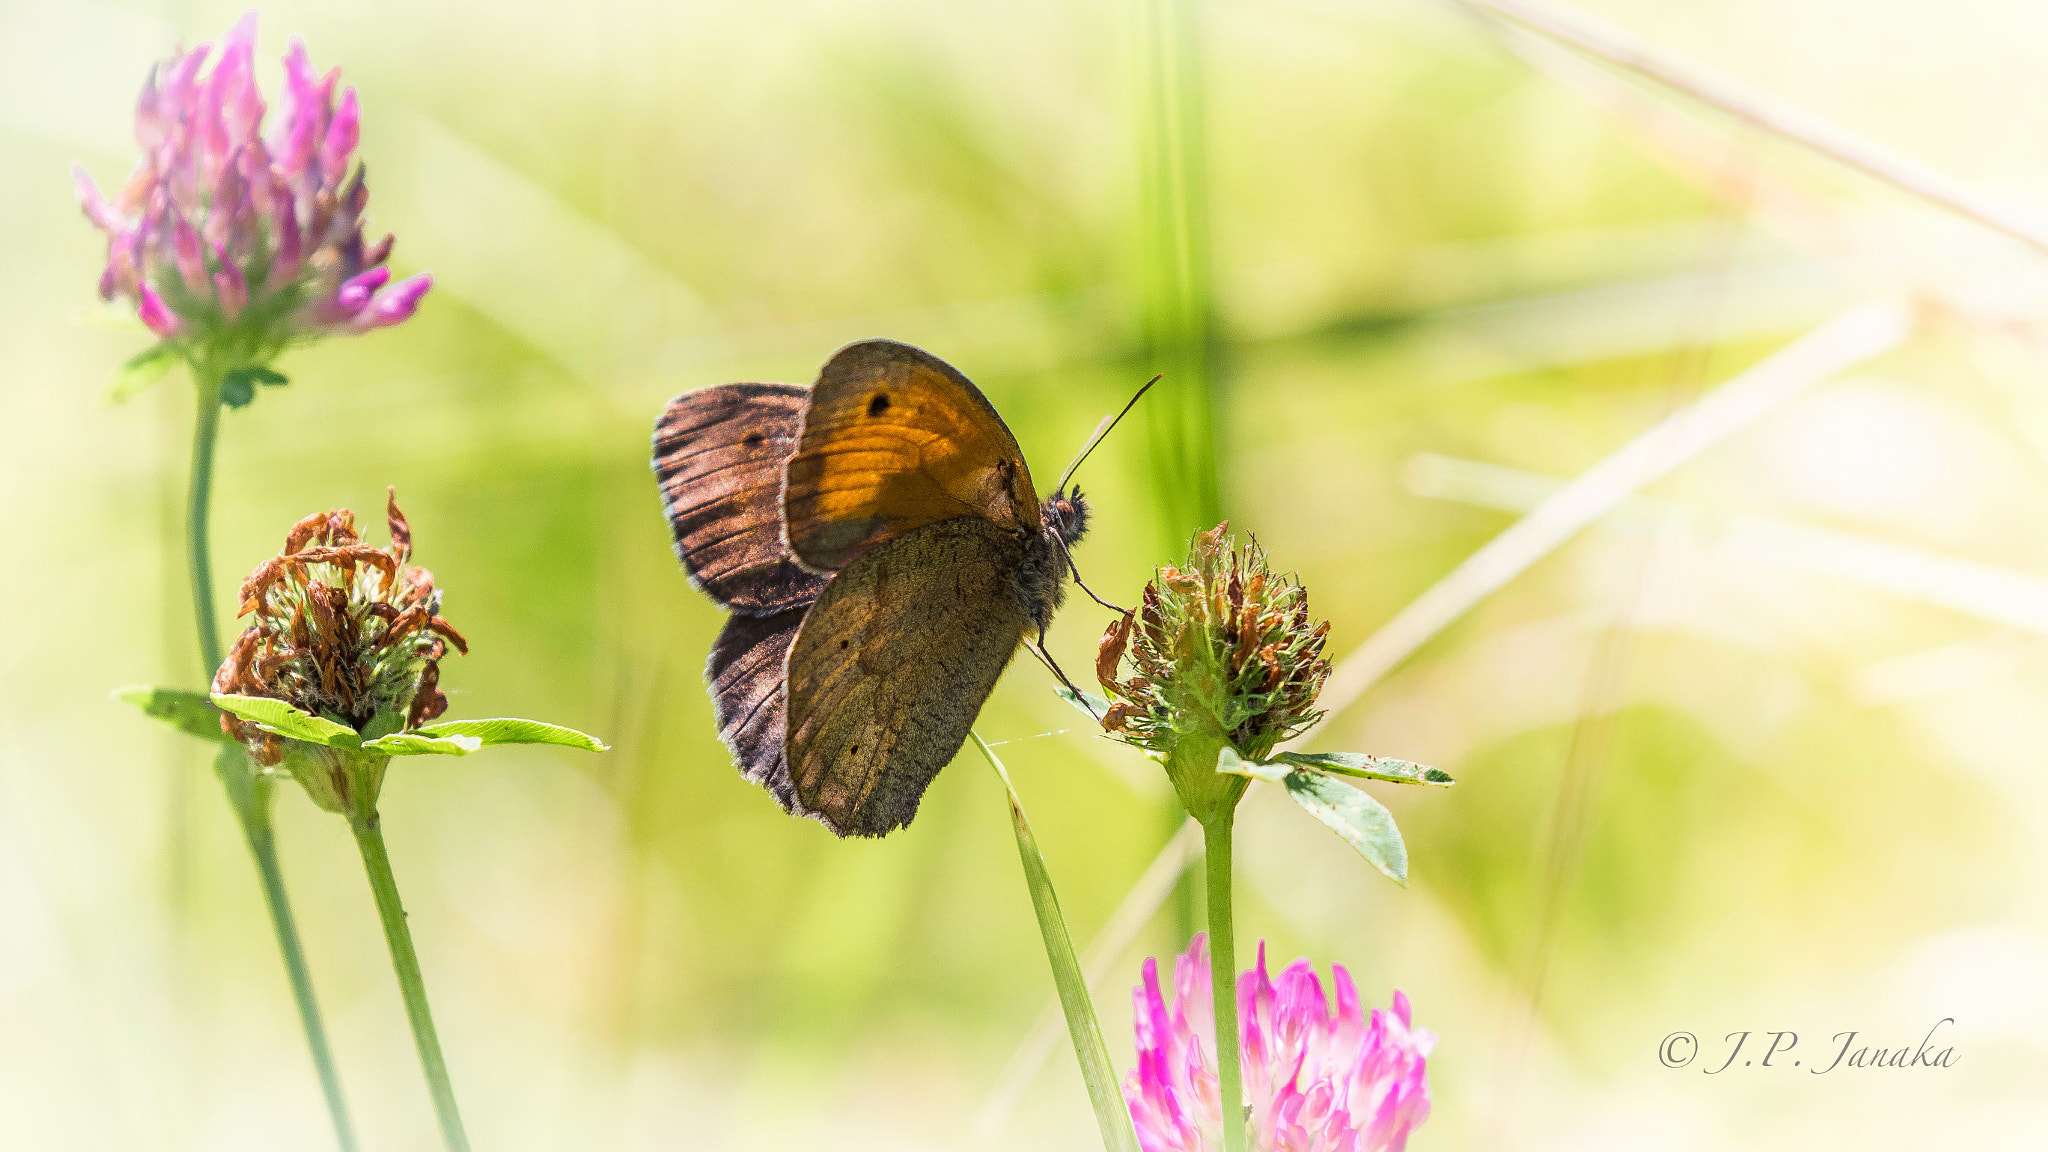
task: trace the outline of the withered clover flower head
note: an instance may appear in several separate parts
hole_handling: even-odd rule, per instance
[[[1247,759],[1262,759],[1278,744],[1316,722],[1322,714],[1313,708],[1330,667],[1321,657],[1329,626],[1310,617],[1306,589],[1293,577],[1272,572],[1265,553],[1254,540],[1239,548],[1226,534],[1227,522],[1196,536],[1183,567],[1161,567],[1144,589],[1141,608],[1113,622],[1099,644],[1096,674],[1113,701],[1101,725],[1131,743],[1164,755],[1188,738],[1228,746]],[[1127,663],[1136,675],[1118,680],[1119,666]]]
[[[1320,721],[1316,703],[1331,668],[1322,655],[1330,625],[1310,617],[1306,589],[1292,576],[1275,574],[1255,540],[1240,548],[1226,535],[1227,523],[1195,536],[1183,567],[1161,567],[1145,588],[1141,608],[1118,619],[1104,634],[1098,650],[1096,676],[1111,698],[1097,718],[1104,730],[1146,750],[1162,762],[1184,808],[1205,825],[1228,819],[1252,779],[1283,785],[1291,799],[1355,847],[1369,862],[1397,881],[1406,884],[1406,849],[1390,813],[1368,794],[1337,777],[1409,785],[1449,786],[1451,776],[1427,765],[1354,752],[1280,753],[1276,747]],[[1077,701],[1096,715],[1102,702]],[[1120,680],[1125,664],[1136,674]]]
[[[213,694],[274,699],[372,737],[416,729],[444,713],[448,703],[438,687],[439,661],[450,645],[466,655],[467,640],[439,614],[441,597],[428,570],[411,564],[411,530],[392,493],[386,505],[391,544],[381,549],[363,542],[355,530],[353,513],[345,508],[306,517],[293,527],[280,554],[262,563],[242,585],[240,615],[254,618],[234,644],[212,683]],[[286,738],[252,721],[223,712],[223,730],[246,745],[260,764],[277,765],[286,753]]]
[[[223,372],[262,368],[290,343],[327,334],[356,333],[402,322],[413,314],[432,279],[424,273],[390,285],[391,235],[366,245],[362,225],[368,194],[363,167],[353,159],[360,134],[360,106],[353,88],[339,88],[339,70],[316,74],[303,43],[294,37],[283,60],[284,104],[265,130],[266,104],[253,76],[257,13],[251,9],[225,36],[217,52],[208,43],[155,64],[137,103],[135,133],[143,155],[126,183],[109,199],[79,165],[72,170],[84,214],[108,237],[108,258],[98,287],[102,298],[126,297],[161,342],[157,349],[210,360]],[[283,379],[260,371],[255,377],[275,384]]]

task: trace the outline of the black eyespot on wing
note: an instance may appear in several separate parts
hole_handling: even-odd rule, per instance
[[[867,408],[868,417],[878,417],[887,411],[892,404],[885,393],[877,393],[871,400]]]

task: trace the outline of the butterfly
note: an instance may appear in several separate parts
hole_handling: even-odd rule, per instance
[[[1025,636],[1043,633],[1064,598],[1070,548],[1086,531],[1089,507],[1077,488],[1039,501],[1020,447],[993,406],[966,377],[936,356],[893,340],[867,340],[843,347],[824,364],[814,384],[732,383],[684,393],[667,404],[654,429],[653,464],[678,557],[693,585],[732,613],[710,652],[705,673],[718,732],[743,774],[766,787],[788,812],[821,820],[835,835],[881,836],[910,822],[929,783],[960,749],[983,703]]]

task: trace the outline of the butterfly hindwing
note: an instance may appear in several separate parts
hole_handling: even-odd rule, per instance
[[[735,383],[688,392],[670,401],[655,427],[653,463],[678,556],[695,585],[722,604],[743,615],[773,613],[812,600],[823,587],[823,578],[792,562],[784,545],[780,521],[784,462],[796,448],[808,389],[791,384]]]
[[[806,566],[817,571],[838,571],[867,549],[934,522],[975,515],[1006,528],[1036,531],[1041,523],[1038,504],[1020,448],[992,405],[971,382],[945,362],[907,344],[871,339],[842,348],[823,366],[803,418],[800,442],[789,459],[782,508],[789,551]]]
[[[731,615],[713,647],[704,670],[719,736],[746,777],[766,787],[787,812],[810,814],[796,803],[784,753],[786,708],[784,678],[785,662],[806,611],[801,607],[765,616]]]
[[[802,623],[787,662],[787,766],[796,801],[838,834],[878,836],[909,823],[929,782],[956,754],[1028,625],[1011,589],[1024,550],[1020,536],[978,517],[959,517],[925,526],[870,549],[834,578]]]

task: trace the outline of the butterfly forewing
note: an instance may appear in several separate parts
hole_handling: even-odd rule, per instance
[[[815,814],[839,835],[880,835],[909,823],[930,780],[956,755],[988,695],[1025,632],[1026,620],[1010,589],[1024,548],[1017,534],[976,517],[961,517],[925,526],[867,551],[836,576],[804,620],[787,661],[787,765],[797,804]]]
[[[805,565],[817,571],[838,571],[865,550],[929,524],[970,515],[1010,529],[1038,530],[1040,509],[1019,446],[990,403],[971,382],[943,361],[909,345],[874,339],[842,348],[822,369],[804,415],[800,443],[788,462],[783,512],[790,551]]]
[[[735,383],[685,393],[669,403],[655,427],[654,466],[678,556],[696,585],[719,602],[743,614],[772,613],[811,601],[823,587],[824,579],[793,562],[784,545],[780,520],[784,464],[797,445],[808,389],[791,384]]]

